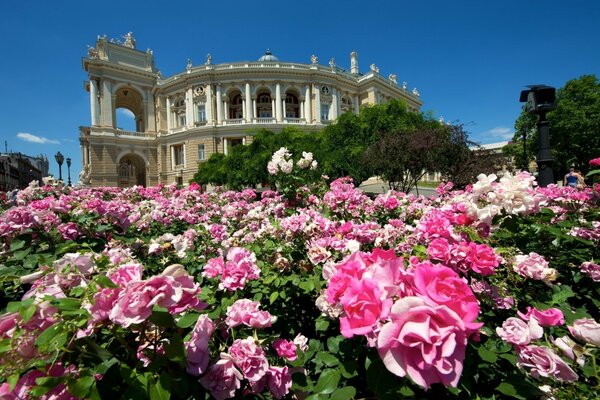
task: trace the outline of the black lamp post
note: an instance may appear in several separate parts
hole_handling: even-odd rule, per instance
[[[70,168],[71,166],[71,158],[67,158],[66,161],[66,162],[68,169],[68,186],[71,186]]]
[[[60,151],[58,151],[55,155],[55,159],[59,166],[59,180],[62,181],[62,165],[64,160],[64,156],[62,155]]]
[[[552,168],[553,159],[551,154],[549,129],[546,114],[556,108],[555,88],[544,85],[530,85],[528,90],[521,91],[520,98],[520,102],[526,102],[525,107],[526,112],[538,115],[538,120],[537,124],[538,132],[538,152],[536,160],[538,167],[538,183],[541,187],[545,187],[554,182],[554,178]]]

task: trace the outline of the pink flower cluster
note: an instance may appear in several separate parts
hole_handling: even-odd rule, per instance
[[[252,336],[245,339],[236,339],[230,347],[228,353],[221,353],[220,359],[214,364],[209,367],[205,375],[200,379],[200,383],[217,399],[225,399],[234,397],[237,389],[241,388],[242,379],[247,379],[249,388],[249,394],[257,394],[262,392],[266,385],[275,399],[280,399],[288,393],[292,385],[291,373],[286,366],[282,367],[270,366],[264,351]]]
[[[485,244],[479,244],[472,242],[463,241],[451,243],[445,238],[438,238],[431,241],[427,249],[428,256],[433,260],[441,261],[445,265],[461,273],[466,274],[470,271],[483,275],[491,275],[495,273],[495,268],[500,264],[500,258],[497,256],[492,248]]]
[[[243,289],[249,280],[257,280],[260,276],[260,268],[258,267],[255,254],[245,248],[239,247],[234,247],[229,249],[225,260],[221,257],[210,259],[205,266],[202,274],[206,277],[211,278],[220,277],[219,289],[226,289],[230,291],[234,291],[239,289]]]
[[[347,338],[357,335],[366,336],[371,346],[375,346],[388,370],[401,377],[408,376],[416,383],[426,388],[438,381],[447,386],[456,386],[461,375],[467,339],[479,330],[482,324],[475,321],[480,313],[478,302],[467,283],[451,268],[413,259],[409,266],[405,267],[403,259],[395,257],[394,252],[376,249],[370,254],[356,252],[336,266],[336,270],[329,282],[326,294],[327,300],[333,305],[340,303],[344,311],[340,321],[341,333]]]
[[[540,280],[546,282],[550,282],[556,279],[557,273],[555,269],[549,267],[549,263],[544,258],[544,257],[532,251],[529,255],[519,255],[515,256],[515,262],[513,266],[514,271],[523,277],[527,277],[536,280]]]
[[[600,282],[600,265],[596,263],[592,262],[585,262],[581,264],[580,268],[581,272],[582,272],[588,276],[595,282]]]
[[[589,161],[589,165],[593,167],[600,167],[600,157],[592,159]]]
[[[225,322],[230,329],[240,325],[244,325],[248,327],[261,329],[262,328],[270,327],[272,323],[277,319],[267,311],[259,311],[259,302],[248,300],[250,299],[239,299],[232,306],[228,307],[226,315],[227,315]]]
[[[200,309],[205,306],[199,301],[200,287],[188,274],[181,270],[173,275],[160,275],[151,277],[145,280],[141,280],[141,267],[136,264],[127,264],[120,267],[108,277],[119,286],[115,288],[102,288],[94,295],[93,302],[86,306],[92,317],[93,321],[98,322],[108,319],[124,327],[143,322],[150,316],[154,305],[166,308],[172,314],[177,314],[189,309]]]
[[[564,324],[564,317],[562,312],[555,308],[544,310],[528,307],[526,313],[517,313],[521,319],[513,317],[508,318],[501,327],[495,329],[501,339],[514,346],[518,356],[517,364],[518,368],[527,368],[534,378],[545,377],[567,382],[572,382],[578,379],[577,375],[566,362],[549,347],[532,344],[533,340],[540,339],[543,335],[543,326],[559,326]]]

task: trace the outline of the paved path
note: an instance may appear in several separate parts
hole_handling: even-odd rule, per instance
[[[378,179],[371,178],[359,186],[359,188],[366,192],[378,194],[387,192],[390,189],[387,183]],[[423,195],[427,197],[432,195],[437,196],[436,188],[426,187],[418,187],[418,192],[417,189],[412,189],[410,193],[416,194]]]

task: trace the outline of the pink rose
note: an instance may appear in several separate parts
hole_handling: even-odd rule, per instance
[[[242,374],[236,369],[232,360],[228,358],[222,358],[214,364],[210,366],[206,374],[199,380],[202,386],[209,391],[214,398],[218,400],[222,400],[235,397],[235,391],[241,387]]]
[[[212,258],[208,260],[206,265],[203,268],[202,275],[209,278],[215,278],[223,273],[224,265],[224,260],[220,257],[215,257],[217,258]]]
[[[227,309],[227,314],[226,323],[230,329],[243,324],[249,327],[256,328],[261,328],[270,327],[275,320],[275,317],[271,316],[269,312],[259,310],[260,303],[247,299],[240,299]]]
[[[535,318],[539,325],[547,327],[563,325],[565,321],[562,311],[556,308],[550,308],[546,310],[541,311],[535,308],[527,307],[527,312],[524,314],[518,312],[518,315],[523,319],[527,321],[531,318]]]
[[[248,380],[254,382],[258,381],[266,374],[269,367],[268,361],[263,350],[252,337],[243,340],[239,339],[235,340],[229,349],[229,353],[236,366],[240,369],[244,377]]]
[[[496,332],[500,338],[508,343],[518,346],[526,345],[530,343],[532,339],[540,339],[543,335],[543,329],[540,327],[535,319],[529,319],[529,324],[518,318],[510,317],[503,323],[502,327],[496,328]]]
[[[333,304],[337,303],[344,294],[352,278],[360,279],[367,268],[372,263],[367,264],[368,260],[368,255],[357,251],[337,265],[336,271],[329,281],[327,291],[327,299],[329,303]]]
[[[600,324],[594,320],[589,318],[582,318],[574,321],[572,326],[568,326],[569,331],[575,338],[587,343],[600,347]]]
[[[600,167],[600,157],[592,159],[589,161],[589,165],[593,167]]]
[[[456,387],[461,376],[467,341],[467,335],[463,321],[456,313],[447,307],[428,304],[425,300],[418,297],[407,297],[399,299],[393,306],[390,314],[391,322],[382,326],[377,339],[377,347],[384,364],[389,371],[401,377],[408,375],[415,383],[427,389],[431,384],[439,382],[447,386]]]
[[[548,267],[548,263],[542,256],[532,251],[529,255],[519,255],[515,256],[515,263],[513,266],[514,271],[522,276],[531,278],[531,279],[544,281],[548,282],[556,279],[556,270]]]
[[[556,354],[550,349],[544,346],[530,345],[518,348],[518,355],[517,366],[520,368],[529,368],[531,376],[535,378],[548,377],[561,381],[572,382],[578,380],[578,375]]]
[[[267,373],[267,381],[269,389],[271,393],[276,399],[280,399],[287,395],[292,385],[292,381],[291,374],[286,366],[282,367],[270,367]]]
[[[308,343],[308,338],[303,335],[299,333],[294,339],[294,343],[302,352],[306,352],[309,348]]]
[[[201,315],[198,319],[189,341],[185,343],[188,365],[186,371],[194,376],[199,376],[205,371],[210,357],[209,342],[214,329],[214,325],[211,319],[206,315]]]
[[[592,262],[583,262],[580,267],[580,270],[585,274],[591,278],[594,282],[600,282],[600,265],[596,263]]]
[[[392,305],[392,299],[387,298],[383,298],[381,289],[379,287],[377,281],[365,278],[361,280],[355,279],[351,280],[345,293],[341,298],[340,301],[343,306],[345,314],[340,320],[340,329],[343,336],[350,339],[354,335],[366,335],[372,331],[380,320],[387,318],[390,309]]]
[[[296,352],[297,348],[293,341],[289,341],[284,339],[278,338],[273,341],[272,346],[276,351],[279,356],[291,361],[297,360],[297,356]]]
[[[429,257],[433,260],[437,260],[446,263],[450,259],[451,255],[451,246],[447,239],[443,238],[437,238],[432,240],[429,245],[427,249],[427,253]]]
[[[248,281],[258,279],[260,275],[260,270],[256,263],[256,256],[246,248],[235,247],[228,250],[224,268],[222,272],[221,279],[219,286],[220,289],[226,289],[230,291],[234,291],[239,289],[243,289]]]
[[[485,244],[477,244],[471,241],[468,245],[470,251],[468,251],[466,260],[469,265],[470,269],[485,276],[495,274],[495,269],[499,264],[498,258],[492,248]]]
[[[448,267],[424,263],[419,263],[414,272],[414,284],[416,291],[421,297],[429,299],[439,305],[445,305],[456,313],[463,321],[468,329],[476,330],[480,328],[483,324],[474,322],[479,315],[480,309],[477,299],[469,286],[455,271]]]
[[[57,227],[62,236],[64,240],[73,240],[77,239],[80,235],[80,233],[77,224],[76,224],[72,222],[68,222],[68,223],[61,224]]]
[[[132,263],[125,264],[118,267],[118,268],[107,275],[114,283],[120,286],[125,286],[128,282],[135,281],[142,281],[143,266],[141,264],[132,262]]]

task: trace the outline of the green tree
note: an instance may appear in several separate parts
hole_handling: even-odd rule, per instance
[[[548,113],[548,117],[552,154],[554,159],[553,168],[555,179],[560,180],[571,165],[583,171],[584,176],[589,169],[588,160],[600,156],[600,82],[595,75],[584,75],[579,78],[568,81],[565,86],[557,90],[557,109]],[[515,135],[512,142],[522,141],[523,132],[528,132],[527,147],[529,159],[535,159],[537,152],[537,131],[536,126],[537,118],[528,114],[523,111],[515,123]],[[519,154],[521,150],[514,148],[515,154]]]

